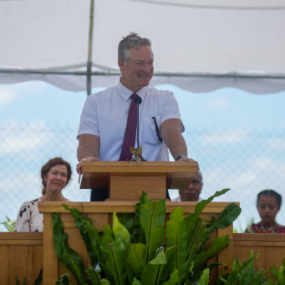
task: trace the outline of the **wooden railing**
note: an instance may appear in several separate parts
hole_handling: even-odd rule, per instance
[[[26,284],[33,284],[37,277],[44,263],[48,263],[51,267],[55,266],[54,271],[50,269],[50,273],[55,274],[55,279],[67,271],[55,258],[52,239],[48,238],[48,242],[45,250],[43,245],[44,233],[0,233],[0,284],[5,285],[16,284],[15,279],[17,274],[21,285],[24,277],[26,278]],[[255,270],[264,269],[268,269],[272,266],[282,265],[282,261],[285,256],[285,235],[279,234],[233,234],[231,246],[217,257],[210,260],[210,263],[222,262],[231,266],[234,258],[238,256],[243,261],[249,258],[250,249],[253,249],[255,254],[260,253],[259,258],[254,261]],[[72,216],[59,207],[53,207],[46,205],[46,212],[51,211],[58,211],[62,212],[62,218],[66,231],[69,235],[69,245],[78,252],[83,260],[86,268],[90,262],[83,242],[78,231],[75,227],[75,223]],[[87,213],[87,216],[91,217],[95,223],[97,228],[103,229],[105,223],[111,222],[111,213],[115,210],[118,212],[123,212],[118,203],[109,203],[109,210],[104,210],[99,207],[92,207],[91,203],[89,204],[82,203],[80,210]],[[220,211],[221,203],[218,205],[210,204],[201,215],[207,217],[214,214],[218,219],[218,212]],[[218,270],[214,270],[211,275],[211,284],[216,284],[218,275],[224,273],[221,265]],[[229,229],[220,229],[213,233],[213,237],[229,234]],[[129,201],[129,206],[125,205],[124,210],[133,211],[135,207]],[[184,212],[193,211],[193,205],[184,206]],[[166,209],[169,214],[176,205],[172,204]],[[76,284],[74,278],[72,277],[73,284]],[[53,264],[50,263],[49,259],[53,260]],[[182,207],[183,203],[178,204]],[[69,204],[76,204],[71,202]],[[48,284],[51,285],[56,282]]]
[[[254,266],[256,270],[264,269],[268,269],[272,266],[278,266],[282,265],[282,261],[285,257],[285,234],[233,234],[233,248],[234,258],[239,257],[243,261],[248,259],[251,249],[253,250],[255,255],[259,252],[259,258],[254,259]],[[266,275],[270,275],[269,271],[267,271]]]
[[[77,230],[73,216],[58,203],[48,202],[42,202],[39,209],[44,213],[44,233],[0,233],[0,285],[15,284],[15,273],[22,282],[25,275],[28,285],[33,283],[43,265],[43,285],[53,285],[63,273],[71,273],[62,265],[61,265],[55,255],[52,236],[52,226],[51,213],[61,213],[61,218],[64,225],[65,231],[68,235],[68,245],[80,255],[86,268],[91,264],[83,241],[78,230]],[[136,202],[129,201],[127,202],[86,202],[82,203],[78,202],[69,202],[67,203],[70,208],[76,207],[83,215],[92,219],[94,226],[102,231],[107,223],[112,224],[112,218],[113,212],[121,213],[125,212],[134,213],[136,208]],[[223,202],[218,202],[207,205],[201,214],[201,217],[210,219],[213,215],[218,219],[219,215],[222,211],[229,203]],[[186,214],[190,212],[194,212],[196,202],[166,202],[166,222],[175,207],[181,206]],[[211,259],[210,263],[216,263],[221,262],[227,264],[232,264],[233,248],[232,244],[218,256]],[[232,225],[225,229],[217,229],[212,233],[212,238],[229,234],[231,239],[233,238]],[[210,278],[211,284],[215,284],[218,275],[224,273],[224,268],[220,267],[212,270]],[[71,283],[77,284],[74,276],[71,276]]]
[[[16,273],[21,285],[23,281],[24,276],[26,280],[26,284],[33,284],[37,277],[43,265],[43,233],[0,233],[0,285],[16,285]]]

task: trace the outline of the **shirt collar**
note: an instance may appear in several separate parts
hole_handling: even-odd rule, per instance
[[[124,86],[119,79],[119,81],[116,87],[119,93],[123,98],[126,102],[134,92]],[[146,92],[147,88],[145,86],[135,93],[138,95],[142,98],[142,100],[144,99]]]

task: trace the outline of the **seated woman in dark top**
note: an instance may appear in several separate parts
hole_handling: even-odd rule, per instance
[[[285,233],[285,227],[278,224],[275,219],[276,216],[281,207],[282,199],[281,195],[273,190],[263,190],[258,194],[257,199],[257,207],[261,220],[259,223],[250,225],[245,231],[245,233]]]

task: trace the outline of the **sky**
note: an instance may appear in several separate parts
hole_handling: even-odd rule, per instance
[[[275,190],[282,194],[285,179],[282,174],[285,170],[285,136],[285,117],[284,113],[285,99],[285,92],[263,95],[257,95],[233,88],[225,88],[206,93],[193,93],[169,84],[156,86],[157,89],[169,90],[174,93],[179,105],[183,123],[186,129],[184,135],[188,148],[189,156],[198,161],[204,178],[204,184],[201,196],[206,198],[222,188],[232,188],[230,192],[220,198],[219,201],[233,201],[240,202],[243,211],[241,216],[235,225],[239,227],[244,227],[248,219],[253,218],[258,222],[258,214],[255,207],[256,194],[267,187]],[[43,158],[36,160],[43,152],[42,145],[47,142],[51,145],[50,156],[67,156],[74,170],[76,163],[76,149],[77,145],[76,134],[83,105],[86,99],[86,92],[72,92],[63,90],[45,82],[37,81],[30,81],[14,84],[0,85],[0,159],[0,168],[6,169],[8,160],[13,170],[1,171],[0,176],[0,192],[6,194],[1,206],[0,223],[5,215],[15,219],[20,205],[27,200],[37,198],[40,194],[40,180],[38,176],[39,169],[45,162]],[[70,200],[79,201],[88,201],[89,195],[88,190],[78,190],[77,176],[74,172],[71,185],[67,187],[66,195]],[[66,131],[69,136],[70,151],[61,149],[57,144],[63,144],[63,140],[58,142],[51,130],[63,130],[62,139]],[[31,185],[30,189],[21,189],[16,183],[9,191],[7,186],[15,176],[21,181],[20,185]],[[26,129],[46,129],[44,135],[33,132],[27,133],[22,130]],[[284,215],[284,206],[276,218],[278,222],[285,224]],[[264,135],[263,146],[254,144],[260,144],[260,135]],[[177,190],[171,190],[170,195],[173,197],[177,195]],[[29,165],[28,169],[19,166],[24,162]],[[93,88],[93,94],[105,88]],[[236,154],[237,147],[242,151]],[[14,129],[18,131],[10,135]],[[18,192],[12,192],[19,188]]]

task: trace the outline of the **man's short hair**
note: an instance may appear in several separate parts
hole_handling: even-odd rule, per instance
[[[127,36],[122,39],[119,43],[118,50],[118,59],[122,61],[125,64],[127,64],[129,57],[130,59],[130,54],[128,50],[134,48],[138,48],[142,46],[149,46],[151,49],[151,42],[150,40],[146,38],[142,38],[137,34],[133,32]]]

